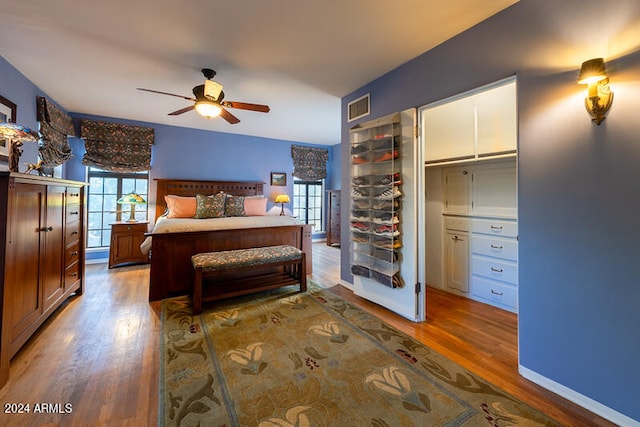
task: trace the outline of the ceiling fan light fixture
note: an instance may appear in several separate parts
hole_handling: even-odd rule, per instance
[[[218,103],[205,100],[200,100],[195,103],[195,110],[202,116],[208,119],[216,117],[221,114],[222,108]]]
[[[212,80],[205,80],[204,87],[204,96],[214,101],[218,101],[219,98],[222,91],[223,87],[222,85]]]

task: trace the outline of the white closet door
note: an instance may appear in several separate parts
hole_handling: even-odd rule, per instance
[[[479,157],[495,154],[515,152],[517,147],[517,123],[516,100],[516,81],[479,93],[473,96],[477,111],[477,148]]]
[[[474,106],[471,98],[468,97],[425,109],[422,115],[422,125],[425,147],[424,160],[427,162],[471,158],[475,157],[475,129]]]

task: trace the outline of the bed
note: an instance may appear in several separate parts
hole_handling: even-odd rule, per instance
[[[222,191],[235,196],[258,196],[263,194],[263,182],[177,180],[173,179],[157,179],[155,218],[157,222],[152,231],[147,234],[147,239],[143,245],[148,252],[150,267],[149,301],[159,300],[172,296],[190,293],[193,285],[194,272],[191,262],[191,256],[198,253],[279,245],[290,245],[301,249],[305,253],[307,274],[311,274],[312,259],[311,246],[312,226],[304,224],[292,218],[272,217],[269,225],[254,222],[252,217],[240,218],[236,220],[247,224],[236,224],[226,228],[207,229],[202,221],[216,223],[216,220],[194,219],[198,226],[188,227],[186,231],[177,231],[173,226],[167,226],[172,219],[160,219],[167,210],[165,195],[192,197],[198,195],[213,195]],[[247,279],[248,273],[228,274],[225,287],[221,292],[234,294],[233,286],[242,287],[251,286],[251,281]]]

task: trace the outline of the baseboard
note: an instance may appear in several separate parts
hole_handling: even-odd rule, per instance
[[[631,418],[612,409],[561,384],[539,374],[519,364],[518,369],[520,375],[533,382],[578,405],[618,425],[628,427],[640,427],[640,422]]]
[[[85,264],[93,264],[108,263],[108,258],[104,258],[100,259],[96,258],[97,259],[85,259]]]

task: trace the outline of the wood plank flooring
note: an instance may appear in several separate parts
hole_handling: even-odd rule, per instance
[[[84,295],[71,299],[54,314],[11,361],[10,380],[0,391],[0,426],[157,426],[158,399],[160,303],[147,303],[148,281],[148,265],[130,266],[109,270],[105,264],[87,265],[87,282]],[[358,297],[342,286],[331,286],[339,282],[339,249],[314,243],[314,272],[310,279],[331,288],[343,297],[380,317],[388,323],[423,342],[432,348],[568,426],[608,426],[612,424],[520,377],[517,373],[517,332],[515,315],[442,292],[428,289],[428,321],[421,323],[410,322]],[[4,414],[5,404],[30,404],[31,414]],[[34,413],[35,404],[50,404],[47,413]]]

